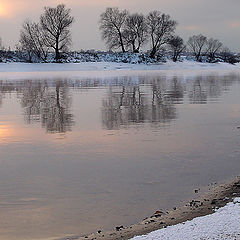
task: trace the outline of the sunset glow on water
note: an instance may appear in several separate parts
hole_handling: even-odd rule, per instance
[[[174,207],[181,201],[191,197],[195,188],[236,176],[239,171],[239,103],[239,79],[238,74],[231,73],[222,75],[207,74],[188,77],[168,76],[149,72],[147,76],[143,74],[104,79],[94,80],[90,78],[78,81],[72,79],[39,81],[25,80],[2,81],[0,88],[0,155],[0,205],[1,209],[0,224],[0,240],[43,239],[73,235],[81,235],[103,229],[112,229],[116,226],[133,224],[150,215],[157,209],[165,209]]]

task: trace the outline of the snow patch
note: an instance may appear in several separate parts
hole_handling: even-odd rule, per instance
[[[179,224],[155,231],[147,235],[139,236],[133,238],[130,240],[201,240],[235,240],[240,239],[240,198],[235,198],[234,201],[219,209],[215,213],[203,217],[199,217],[187,222]]]
[[[235,203],[240,203],[240,198],[236,198],[232,201]]]

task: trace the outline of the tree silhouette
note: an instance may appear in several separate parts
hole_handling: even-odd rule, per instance
[[[70,29],[69,29],[72,24],[74,20],[74,19],[71,15],[71,9],[67,9],[65,5],[61,4],[56,7],[57,8],[46,7],[44,8],[44,12],[40,17],[40,22],[41,26],[44,31],[44,38],[46,46],[53,48],[55,51],[55,59],[59,61],[60,55],[60,51],[65,51],[71,43],[71,36]]]
[[[107,41],[106,42],[110,50],[111,49],[116,49],[121,48],[122,52],[125,52],[124,41],[123,33],[124,25],[126,21],[128,14],[129,13],[125,10],[121,11],[117,8],[116,7],[114,8],[107,8],[105,12],[101,14],[99,24],[100,22],[100,27],[99,27],[102,33],[102,38]]]

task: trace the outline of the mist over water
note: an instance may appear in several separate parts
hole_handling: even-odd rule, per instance
[[[39,80],[0,81],[0,182],[0,239],[40,239],[65,236],[70,234],[81,235],[102,229],[111,229],[118,225],[127,225],[135,223],[159,209],[172,208],[194,195],[194,188],[205,186],[211,183],[227,180],[239,174],[240,169],[239,160],[240,126],[239,77],[236,73],[195,75],[190,77],[184,77],[180,75],[170,76],[154,74],[111,77],[106,81],[100,78],[76,80],[70,78],[65,80]]]

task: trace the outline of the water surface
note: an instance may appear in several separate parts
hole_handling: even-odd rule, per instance
[[[158,72],[124,75],[124,72],[116,77],[71,79],[65,78],[34,80],[28,80],[0,81],[0,240],[60,238],[69,235],[81,235],[102,229],[111,229],[118,225],[127,225],[135,223],[150,215],[156,210],[174,207],[193,195],[194,189],[215,182],[227,180],[240,174],[240,152],[239,148],[240,138],[240,107],[239,98],[240,94],[239,75],[235,73],[217,73],[193,74],[186,76],[176,74],[168,75]]]

